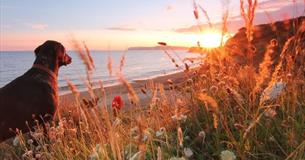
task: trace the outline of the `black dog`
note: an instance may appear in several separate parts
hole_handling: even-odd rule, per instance
[[[45,43],[35,49],[36,60],[35,60],[32,68],[28,70],[25,74],[19,77],[0,89],[0,142],[12,137],[17,133],[13,132],[18,129],[25,133],[29,131],[32,127],[36,125],[35,120],[38,120],[40,124],[44,121],[50,121],[53,117],[58,106],[57,77],[59,68],[63,65],[70,64],[72,59],[67,55],[64,47],[61,43],[54,41],[46,41]]]

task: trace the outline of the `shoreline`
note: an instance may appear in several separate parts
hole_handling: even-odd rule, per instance
[[[167,90],[168,90],[169,85],[170,85],[168,81],[170,79],[173,83],[173,85],[178,84],[182,82],[188,77],[186,75],[188,74],[183,71],[179,71],[168,74],[152,77],[150,77],[143,79],[134,80],[128,83],[133,87],[133,88],[139,98],[141,106],[149,104],[150,101],[152,96],[150,96],[150,91],[146,94],[145,94],[140,90],[146,87],[144,86],[150,82],[152,82],[155,84],[163,84],[166,91]],[[110,106],[115,95],[116,96],[121,96],[124,102],[126,108],[127,107],[131,105],[128,98],[128,92],[126,87],[121,83],[120,83],[118,84],[117,84],[106,86],[104,88],[106,96],[106,102],[107,106]],[[62,106],[74,104],[75,102],[74,96],[72,92],[70,91],[71,92],[61,95],[59,95],[59,104],[60,108]],[[80,99],[86,99],[90,98],[90,96],[87,90],[85,91],[81,91],[79,92],[80,96]],[[99,98],[101,93],[99,87],[93,89],[95,96],[96,94]],[[194,68],[189,70],[191,71],[195,69]]]

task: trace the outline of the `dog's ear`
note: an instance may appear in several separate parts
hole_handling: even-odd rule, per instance
[[[41,45],[37,47],[34,51],[36,57],[37,57],[40,51],[41,47]]]

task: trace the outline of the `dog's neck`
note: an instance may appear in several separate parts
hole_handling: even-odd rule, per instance
[[[48,63],[48,62],[49,61],[45,60],[36,59],[33,65],[33,67],[36,66],[35,68],[38,68],[47,72],[49,73],[47,74],[54,74],[51,76],[53,76],[57,77],[58,75],[58,71],[59,69],[57,59],[56,61],[52,63]]]
[[[40,61],[36,59],[33,65],[33,68],[36,68],[41,70],[47,73],[51,76],[52,76],[52,78],[56,80],[57,79],[59,67],[58,66],[58,62],[57,62],[50,64],[45,62],[47,61],[43,61],[43,63],[39,62]]]

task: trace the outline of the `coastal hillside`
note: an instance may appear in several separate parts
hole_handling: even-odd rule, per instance
[[[276,44],[273,49],[273,53],[271,55],[271,59],[275,62],[274,66],[276,65],[279,59],[282,50],[285,44],[289,38],[293,37],[298,31],[304,22],[305,18],[304,16],[296,18],[280,21],[267,24],[262,24],[253,26],[253,38],[251,43],[255,52],[253,59],[253,62],[256,67],[262,62],[265,54],[267,50],[268,46],[271,42]],[[225,47],[227,53],[235,58],[239,63],[244,64],[246,63],[246,54],[248,49],[248,45],[246,33],[246,28],[242,27],[234,36],[227,40]]]

